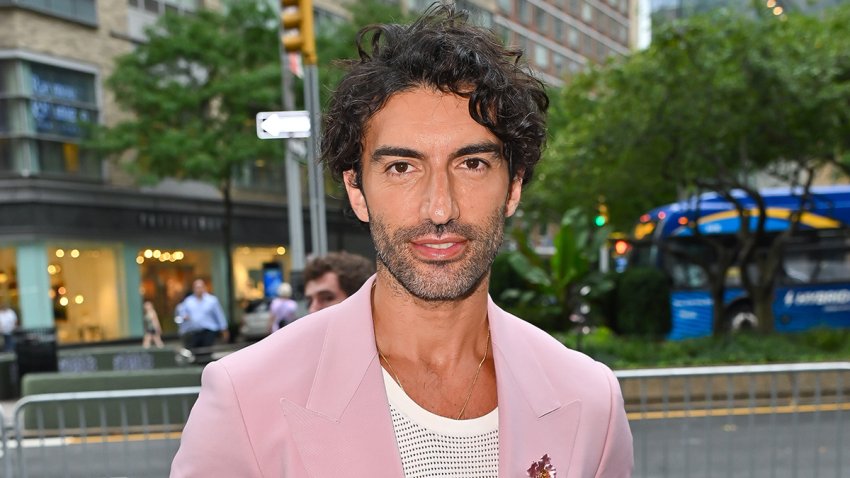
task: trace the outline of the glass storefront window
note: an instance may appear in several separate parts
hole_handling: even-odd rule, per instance
[[[177,327],[173,320],[175,310],[177,306],[186,296],[192,292],[192,282],[196,279],[203,279],[207,284],[208,290],[213,293],[211,280],[212,270],[212,253],[208,251],[179,249],[173,248],[156,248],[152,247],[138,251],[136,261],[139,266],[141,281],[141,293],[143,300],[148,300],[152,302],[159,318],[162,329],[165,334],[176,333]]]
[[[48,248],[48,270],[50,285],[49,293],[53,304],[54,318],[59,343],[94,342],[119,338],[125,333],[122,328],[119,283],[116,250],[110,247],[80,247],[72,245],[58,245]]]
[[[277,268],[283,278],[287,278],[291,265],[289,253],[284,246],[272,247],[254,247],[242,246],[235,249],[233,255],[233,266],[235,297],[238,302],[246,302],[272,296],[276,291],[266,291],[264,272],[270,269]]]
[[[16,256],[14,248],[6,248],[0,247],[0,303],[5,303],[18,312],[20,318],[19,299],[16,269]]]

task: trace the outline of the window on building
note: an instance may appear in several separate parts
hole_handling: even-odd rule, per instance
[[[72,343],[101,341],[119,338],[126,334],[120,321],[122,307],[119,301],[122,294],[118,288],[119,282],[117,253],[115,247],[78,246],[62,244],[48,249],[48,273],[50,284],[50,297],[53,303],[54,317],[59,343]]]
[[[200,6],[201,0],[128,0],[128,35],[135,40],[141,41],[145,41],[145,29],[149,26],[153,25],[160,17],[166,13],[187,14],[198,10]]]
[[[55,173],[84,178],[99,179],[101,175],[100,161],[90,152],[81,149],[78,144],[86,138],[86,123],[97,123],[99,114],[95,89],[96,78],[94,74],[25,60],[14,59],[0,62],[0,97],[5,96],[0,111],[0,170],[34,173]]]
[[[249,188],[256,191],[269,192],[281,192],[285,183],[285,165],[283,161],[266,158],[258,158],[251,162],[243,165],[236,175],[236,184],[238,187]]]
[[[589,3],[583,3],[581,11],[582,20],[588,23],[592,22],[593,18],[593,9]]]
[[[545,46],[538,44],[534,44],[534,59],[537,66],[542,70],[548,69],[549,64],[549,50]]]
[[[554,37],[557,42],[563,44],[565,40],[566,23],[556,18],[554,19],[555,27],[555,32]]]
[[[12,5],[69,20],[91,25],[97,25],[96,4],[95,0],[7,0],[0,1],[0,5]]]
[[[214,293],[211,282],[212,272],[212,255],[209,251],[151,247],[138,251],[136,262],[139,264],[139,272],[141,279],[141,293],[144,300],[149,300],[153,303],[159,317],[163,333],[174,333],[178,330],[173,319],[176,307],[192,290],[192,283],[196,278],[204,279],[210,292]]]
[[[577,51],[578,51],[579,47],[580,37],[578,30],[572,27],[569,27],[568,32],[568,42],[570,47]]]
[[[544,9],[540,8],[535,8],[535,18],[537,31],[541,33],[548,33],[549,29],[549,21],[550,15]]]
[[[527,0],[517,0],[518,14],[519,18],[522,23],[527,25],[530,24],[530,6]]]
[[[552,53],[553,61],[553,65],[555,72],[559,75],[563,75],[565,72],[567,60],[563,55],[554,52]]]
[[[19,299],[19,293],[17,279],[17,275],[16,256],[15,249],[10,247],[0,247],[0,304],[4,303],[8,304],[11,308],[16,310],[17,314],[20,320]]]
[[[513,0],[498,0],[497,4],[501,12],[505,14],[509,15],[514,12],[513,11]]]

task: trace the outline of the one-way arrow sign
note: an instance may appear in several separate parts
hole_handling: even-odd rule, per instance
[[[303,138],[310,137],[310,121],[309,112],[305,111],[280,111],[276,112],[261,112],[256,114],[256,122],[257,136],[261,139],[296,138]]]

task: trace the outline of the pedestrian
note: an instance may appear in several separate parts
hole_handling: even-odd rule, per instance
[[[278,287],[276,291],[277,297],[272,300],[269,309],[270,314],[269,327],[269,332],[272,333],[289,324],[296,320],[297,303],[292,298],[292,288],[289,283],[283,282]]]
[[[543,86],[519,61],[520,51],[506,49],[491,31],[472,26],[451,4],[438,4],[411,25],[376,25],[359,32],[359,54],[330,98],[322,141],[322,158],[330,171],[342,180],[357,219],[368,224],[377,254],[377,273],[347,300],[205,367],[201,391],[182,434],[181,445],[172,465],[171,476],[404,477],[490,477],[627,478],[633,467],[632,440],[617,379],[607,367],[563,346],[548,334],[500,309],[488,296],[489,270],[502,242],[505,218],[514,214],[543,147],[548,100]]]
[[[216,338],[220,335],[224,341],[228,341],[229,335],[225,315],[218,298],[208,292],[205,281],[197,278],[193,283],[192,292],[177,306],[175,320],[179,326],[179,331],[185,348],[190,349],[209,347],[215,343]]]
[[[375,263],[362,256],[342,251],[328,253],[324,256],[314,257],[309,260],[304,270],[305,290],[308,312],[313,313],[340,302],[356,292],[375,272]]]
[[[155,344],[157,348],[163,348],[164,346],[161,336],[161,325],[157,314],[152,302],[146,299],[143,303],[143,319],[144,335],[142,344],[145,349],[150,348],[151,342]]]
[[[4,339],[3,350],[5,352],[13,352],[15,349],[14,332],[18,324],[18,318],[14,310],[13,310],[6,301],[0,303],[0,333],[2,333]]]

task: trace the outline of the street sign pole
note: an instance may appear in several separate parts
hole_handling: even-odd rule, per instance
[[[323,172],[318,160],[320,153],[320,109],[318,71],[316,64],[306,64],[304,68],[304,84],[305,106],[309,113],[311,134],[308,140],[308,189],[310,201],[312,252],[323,257],[328,252],[325,207],[324,180]]]
[[[287,140],[285,150],[285,166],[289,240],[289,246],[291,254],[290,281],[296,299],[300,298],[304,285],[303,276],[306,263],[303,224],[303,212],[301,199],[301,173],[299,165],[294,156],[290,145],[293,140]],[[287,54],[281,42],[278,41],[281,71],[282,102],[284,110],[291,111],[295,109],[292,76],[287,69]]]

